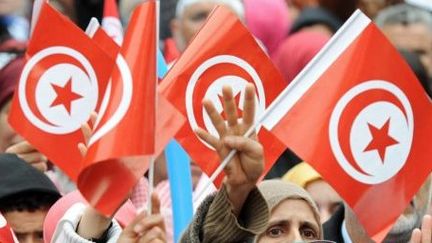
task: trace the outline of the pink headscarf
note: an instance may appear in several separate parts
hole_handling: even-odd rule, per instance
[[[25,63],[24,58],[20,57],[10,61],[6,66],[1,69],[0,70],[0,109],[10,100],[18,83],[21,73]]]
[[[279,69],[285,79],[289,84],[295,77],[306,65],[319,51],[325,44],[329,39],[329,37],[323,34],[315,32],[309,31],[302,31],[289,36],[281,45],[275,54],[273,59],[276,65]]]
[[[74,191],[59,199],[49,210],[44,221],[43,230],[44,238],[44,242],[51,242],[54,233],[57,225],[60,220],[64,215],[68,209],[77,203],[83,203],[87,204],[85,200],[79,191]],[[129,224],[133,220],[137,214],[136,210],[131,201],[129,199],[117,212],[114,217],[119,223],[123,228]]]
[[[262,42],[267,49],[270,56],[276,51],[278,47],[287,34],[291,24],[289,20],[288,9],[285,0],[244,0],[245,16],[246,24],[251,32]]]

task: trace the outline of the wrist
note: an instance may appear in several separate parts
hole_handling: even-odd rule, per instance
[[[255,185],[246,184],[233,186],[227,183],[225,185],[228,198],[231,204],[233,214],[237,216],[239,215],[244,204],[249,194],[255,187]]]
[[[101,214],[94,209],[90,207],[87,207],[81,219],[77,228],[77,233],[82,237],[86,239],[100,238],[107,230],[110,227],[112,219]]]

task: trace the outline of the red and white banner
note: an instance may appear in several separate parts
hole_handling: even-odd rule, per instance
[[[432,133],[432,107],[429,99],[410,68],[376,26],[361,12],[357,11],[353,15],[314,59],[305,68],[283,92],[269,108],[261,123],[304,160],[311,164],[336,190],[351,207],[370,236],[376,236],[375,240],[380,241],[387,231],[407,206],[412,207],[409,203],[430,173],[432,156],[429,152],[429,140]]]
[[[82,124],[87,122],[92,111],[98,110],[101,104],[102,95],[105,91],[110,74],[107,70],[112,70],[114,61],[77,27],[48,4],[44,2],[41,7],[41,11],[26,52],[26,64],[23,69],[13,100],[12,107],[9,117],[9,122],[16,131],[76,181],[83,166],[81,162],[82,158],[77,147],[78,143],[84,141],[80,128]]]
[[[102,27],[113,40],[119,45],[121,45],[123,41],[123,28],[120,19],[117,5],[116,0],[105,0],[104,2],[103,15],[102,23]]]
[[[223,113],[222,96],[222,87],[227,84],[232,87],[240,116],[243,108],[244,91],[246,84],[253,83],[256,89],[256,115],[260,116],[277,95],[281,92],[285,85],[281,75],[247,29],[230,10],[223,7],[219,7],[210,15],[208,20],[185,51],[170,70],[160,84],[161,93],[179,110],[187,117],[188,121],[176,135],[177,140],[206,174],[211,175],[220,163],[218,156],[213,149],[198,138],[192,131],[198,127],[205,129],[217,137],[217,133],[202,105],[202,100],[205,98],[213,101],[217,110]],[[269,170],[275,161],[285,149],[284,145],[265,129],[261,127],[258,131],[258,136],[265,149],[266,164],[265,173]]]

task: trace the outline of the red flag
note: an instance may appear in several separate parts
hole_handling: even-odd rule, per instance
[[[263,125],[267,128],[304,160],[308,161],[338,192],[354,211],[370,237],[380,234],[381,240],[384,232],[389,229],[406,207],[431,171],[431,156],[429,152],[429,139],[431,135],[431,108],[430,101],[413,73],[395,49],[372,22],[358,10],[323,49],[294,80],[275,101],[264,118]]]
[[[0,243],[17,243],[18,241],[15,236],[12,230],[7,223],[6,219],[3,217],[1,213],[0,214]]]
[[[157,32],[157,6],[155,1],[149,1],[138,6],[133,13],[124,41],[116,60],[116,65],[111,76],[111,83],[107,91],[108,96],[102,104],[94,130],[89,142],[89,149],[84,162],[85,169],[81,174],[78,181],[78,186],[83,195],[101,212],[108,215],[114,212],[127,196],[131,189],[148,168],[148,159],[143,155],[152,155],[155,151],[155,99],[157,79],[156,68]]]
[[[208,116],[204,111],[201,103],[204,97],[212,100],[219,111],[223,111],[221,100],[221,90],[224,84],[231,85],[241,113],[245,84],[254,83],[256,90],[257,116],[261,114],[283,88],[285,82],[268,57],[259,46],[254,38],[232,12],[225,8],[219,6],[211,15],[208,20],[186,50],[167,74],[160,86],[162,94],[179,110],[188,118],[188,123],[184,125],[176,137],[194,161],[210,176],[220,163],[215,152],[206,144],[199,140],[193,132],[195,128],[202,127],[217,137],[217,133]],[[265,174],[286,147],[264,128],[259,128],[258,136],[265,149],[266,165]]]
[[[117,44],[121,45],[121,44],[123,40],[123,30],[121,22],[119,17],[118,8],[116,2],[116,0],[105,0],[104,3],[102,26],[109,36],[114,39],[114,40]]]
[[[31,38],[26,55],[27,62],[23,70],[13,101],[9,121],[15,130],[64,171],[75,181],[83,166],[81,162],[81,156],[76,145],[84,140],[80,128],[82,124],[88,121],[91,111],[100,109],[101,95],[105,90],[110,73],[105,70],[112,70],[114,61],[103,51],[77,27],[48,4],[44,2],[42,5],[40,15]]]

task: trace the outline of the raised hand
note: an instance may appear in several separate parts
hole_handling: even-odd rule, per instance
[[[8,153],[13,153],[37,169],[42,172],[46,171],[48,167],[47,165],[48,159],[27,141],[22,141],[7,148],[5,152]]]
[[[166,242],[166,235],[165,226],[163,218],[160,214],[160,202],[156,194],[157,193],[153,193],[151,198],[152,202],[152,215],[148,215],[147,211],[144,211],[137,215],[135,219],[124,229],[117,242],[120,243],[162,243]]]
[[[233,206],[233,213],[238,214],[249,192],[253,189],[264,169],[263,149],[256,139],[255,133],[248,138],[242,137],[250,127],[254,125],[255,109],[255,90],[253,84],[247,84],[245,92],[245,97],[243,111],[243,117],[239,120],[236,106],[231,87],[227,86],[223,86],[223,100],[224,110],[227,120],[226,122],[209,100],[203,100],[204,107],[219,135],[219,139],[202,129],[197,129],[196,134],[203,140],[212,146],[217,152],[222,161],[233,148],[238,151],[236,155],[228,164],[224,170],[226,177],[224,182],[227,188],[229,198]]]

